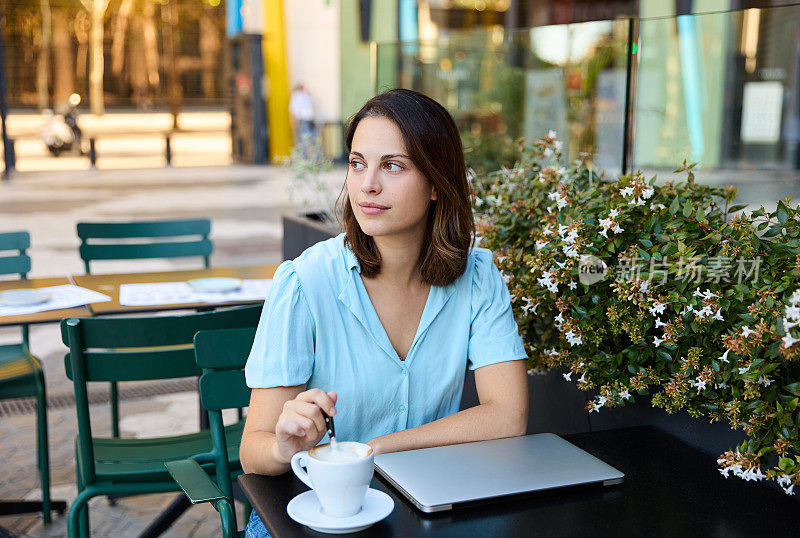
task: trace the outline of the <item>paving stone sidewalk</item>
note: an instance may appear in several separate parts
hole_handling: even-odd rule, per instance
[[[10,181],[0,183],[0,231],[28,230],[32,237],[32,277],[79,274],[84,271],[77,250],[76,222],[86,220],[121,220],[211,217],[215,250],[211,260],[213,266],[277,263],[281,262],[281,214],[297,211],[287,192],[287,172],[277,167],[249,166],[39,173],[18,174]],[[0,415],[0,499],[41,498],[35,464],[35,417],[34,413]],[[124,399],[121,403],[121,435],[146,437],[195,429],[199,412],[196,392],[177,392],[141,399]],[[122,498],[112,507],[103,497],[90,501],[92,536],[136,536],[176,497],[176,493]],[[77,428],[73,406],[49,408],[49,441],[53,498],[70,501],[76,496],[73,441]],[[31,350],[43,361],[49,398],[71,395],[73,386],[64,373],[63,358],[65,350],[56,324],[31,327]],[[219,517],[211,506],[192,506],[164,536],[216,536],[220,534]],[[53,523],[45,528],[38,514],[0,517],[0,526],[14,535],[29,537],[66,536],[66,517],[55,514]],[[142,260],[134,262],[108,262],[95,271],[112,272],[197,268],[197,260]],[[110,431],[108,404],[91,405],[93,429],[98,432]],[[1,328],[0,344],[20,341],[18,328]],[[343,170],[335,170],[327,177],[335,183],[345,176]]]

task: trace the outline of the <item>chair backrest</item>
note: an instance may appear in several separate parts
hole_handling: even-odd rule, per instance
[[[238,328],[234,329],[206,330],[200,331],[194,336],[194,352],[197,365],[203,370],[199,386],[202,406],[208,411],[246,407],[249,403],[250,391],[246,384],[243,370],[255,337],[256,328]]]
[[[262,306],[256,305],[229,309],[183,315],[124,318],[70,318],[61,321],[62,341],[70,347],[65,359],[66,374],[73,382],[78,422],[78,438],[87,461],[81,462],[81,468],[90,474],[85,477],[90,481],[94,480],[91,425],[89,415],[87,383],[97,381],[132,381],[197,376],[202,373],[194,358],[193,340],[195,333],[201,330],[228,328],[257,327]]]
[[[209,267],[213,244],[208,237],[211,229],[211,219],[192,219],[190,220],[176,220],[129,222],[111,222],[77,223],[77,233],[81,241],[79,252],[84,263],[86,272],[90,273],[90,261],[99,260],[118,260],[185,257],[196,256],[203,257],[205,266]]]
[[[245,407],[249,405],[250,391],[245,382],[244,367],[254,340],[256,327],[199,331],[194,338],[194,350],[197,364],[203,371],[199,384],[201,404],[208,413],[211,432],[213,449],[211,454],[215,462],[217,482],[221,490],[233,504],[232,487],[228,465],[229,460],[227,448],[230,443],[226,436],[221,410]]]
[[[31,268],[31,261],[26,252],[30,245],[30,236],[28,232],[24,231],[14,232],[0,233],[0,275],[16,274],[25,279]]]

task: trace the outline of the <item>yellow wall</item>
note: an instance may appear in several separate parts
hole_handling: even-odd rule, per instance
[[[264,0],[264,11],[263,52],[264,56],[267,94],[267,110],[269,133],[269,155],[271,160],[289,156],[292,145],[292,135],[288,112],[289,100],[289,84],[282,0]]]

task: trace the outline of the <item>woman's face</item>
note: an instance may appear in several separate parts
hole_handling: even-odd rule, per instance
[[[436,192],[429,180],[417,169],[409,157],[399,129],[393,121],[383,117],[368,117],[361,120],[357,126],[352,140],[347,179],[347,187],[350,204],[362,231],[371,237],[423,237],[426,226],[428,210],[432,200],[436,200]]]

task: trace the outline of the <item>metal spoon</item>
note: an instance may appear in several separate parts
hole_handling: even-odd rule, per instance
[[[335,430],[334,425],[333,418],[327,414],[324,410],[321,410],[327,427],[327,432],[330,438],[332,450],[337,451],[339,450],[338,443],[335,437]]]

